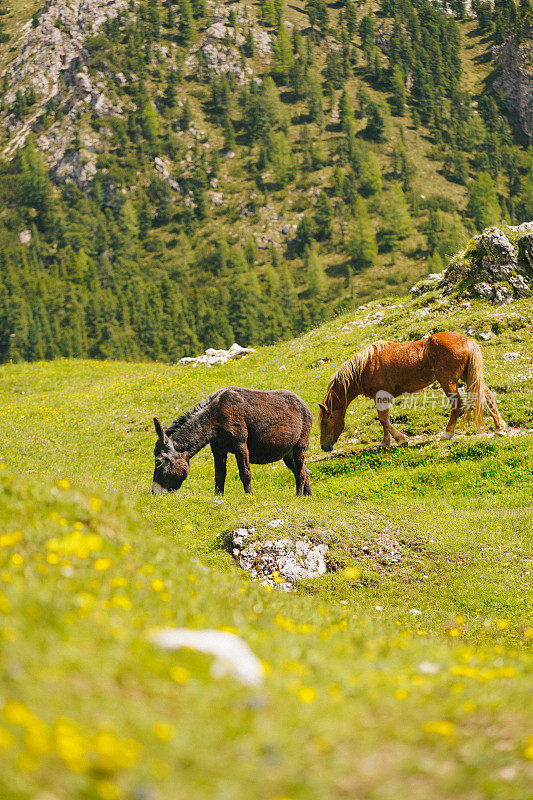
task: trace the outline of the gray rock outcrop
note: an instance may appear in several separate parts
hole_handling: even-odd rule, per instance
[[[497,76],[493,84],[494,88],[503,90],[509,109],[517,116],[521,129],[529,138],[530,143],[533,142],[533,43],[531,39],[518,43],[514,37],[508,37],[503,44],[493,48],[492,52],[497,68]]]
[[[482,234],[474,237],[463,252],[453,259],[447,269],[439,274],[431,275],[411,288],[411,294],[416,297],[436,292],[443,295],[454,294],[461,297],[477,297],[499,304],[530,295],[533,289],[533,223],[524,223],[519,226],[508,226],[505,232],[495,227],[484,230]]]

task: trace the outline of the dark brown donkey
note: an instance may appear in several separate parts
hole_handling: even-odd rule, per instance
[[[295,476],[297,495],[311,495],[310,475],[304,461],[313,421],[311,411],[302,399],[292,392],[284,390],[261,391],[245,388],[229,387],[217,391],[190,411],[173,422],[165,431],[158,420],[153,418],[158,438],[155,448],[155,468],[152,487],[153,494],[178,490],[188,475],[190,458],[208,444],[211,446],[215,465],[215,493],[224,494],[227,456],[231,452],[235,455],[241,480],[246,493],[252,493],[250,463],[266,464],[282,459]]]
[[[392,399],[402,394],[420,391],[436,380],[440,384],[451,404],[451,416],[440,437],[446,439],[452,438],[458,418],[464,412],[464,405],[458,390],[458,380],[465,381],[467,389],[467,412],[473,409],[475,422],[478,429],[482,428],[482,409],[485,404],[494,421],[496,431],[500,432],[507,426],[498,411],[492,394],[484,382],[482,351],[475,341],[461,334],[450,332],[441,332],[413,342],[401,343],[378,341],[366,346],[343,364],[329,382],[324,402],[320,404],[321,448],[330,452],[343,430],[347,407],[355,397],[362,394],[374,400],[384,433],[382,445],[387,447],[391,442],[391,436],[400,444],[407,443],[407,437],[391,424],[389,416]]]

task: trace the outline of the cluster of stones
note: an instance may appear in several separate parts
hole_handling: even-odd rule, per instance
[[[211,366],[225,363],[230,360],[237,360],[251,353],[257,352],[254,348],[244,348],[235,342],[228,350],[209,348],[202,355],[195,357],[182,357],[178,362],[178,364],[198,366],[199,365]]]
[[[213,22],[207,29],[200,43],[194,46],[185,64],[188,69],[192,71],[198,69],[199,63],[198,53],[202,52],[202,59],[209,72],[219,75],[231,73],[236,77],[238,83],[242,85],[252,76],[253,71],[250,65],[243,64],[243,60],[239,49],[246,41],[242,31],[249,27],[253,38],[255,51],[262,58],[267,58],[271,55],[272,46],[269,34],[264,30],[252,24],[240,3],[230,5],[218,6],[213,10]],[[232,10],[236,27],[230,24],[229,17]]]
[[[299,538],[287,538],[248,541],[255,533],[255,528],[243,528],[234,529],[232,536],[232,551],[234,559],[240,567],[246,570],[255,578],[261,581],[263,585],[276,586],[286,591],[290,590],[295,583],[305,578],[318,576],[325,573],[327,568],[325,558],[329,548],[323,544],[313,544],[307,537]],[[271,520],[268,524],[272,528],[284,524],[286,520]]]
[[[459,296],[483,298],[498,304],[530,295],[533,287],[533,221],[514,227],[508,227],[507,232],[518,238],[516,248],[503,230],[495,227],[487,229],[481,234],[473,238],[460,258],[453,261],[444,272],[431,275],[411,288],[411,292],[414,297],[422,296],[437,289],[443,295],[454,293]]]

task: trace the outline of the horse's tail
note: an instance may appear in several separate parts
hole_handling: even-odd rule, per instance
[[[482,354],[479,346],[475,340],[469,338],[468,343],[468,349],[469,353],[466,370],[467,402],[467,414],[473,409],[474,419],[477,430],[483,430],[483,406],[485,403],[485,392],[487,389],[484,379]]]

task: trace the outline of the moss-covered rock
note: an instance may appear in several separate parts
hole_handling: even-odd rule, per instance
[[[532,291],[533,271],[533,223],[525,223],[520,226],[509,227],[504,231],[496,227],[489,228],[472,238],[465,249],[452,258],[446,270],[438,275],[432,275],[411,288],[411,292],[416,296],[421,296],[438,289],[437,294],[452,294],[458,297],[479,297],[497,303],[502,303],[529,295]]]

